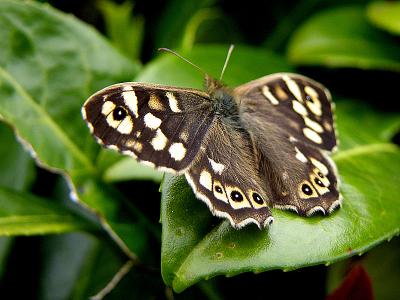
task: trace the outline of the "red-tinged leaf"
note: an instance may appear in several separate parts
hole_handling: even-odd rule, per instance
[[[372,285],[371,280],[368,274],[365,270],[362,265],[357,265],[353,267],[340,286],[330,295],[325,299],[328,300],[374,300]]]

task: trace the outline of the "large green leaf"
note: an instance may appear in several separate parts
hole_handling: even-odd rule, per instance
[[[361,253],[399,232],[400,214],[397,195],[400,178],[396,175],[400,167],[400,151],[396,146],[388,143],[393,134],[398,130],[400,123],[400,116],[392,114],[376,113],[365,105],[346,99],[339,102],[336,108],[339,133],[343,143],[343,149],[334,156],[340,172],[344,202],[343,208],[329,217],[302,218],[295,214],[274,209],[273,213],[276,221],[269,230],[259,231],[254,225],[238,231],[231,228],[229,222],[212,217],[205,204],[196,199],[183,177],[167,176],[163,184],[161,216],[163,226],[162,245],[162,273],[165,282],[177,291],[181,291],[200,280],[220,274],[231,276],[246,271],[259,272],[277,268],[289,270],[322,263],[328,264],[357,253]],[[226,79],[232,86],[266,74],[290,69],[280,58],[265,52],[247,48],[238,47],[227,70]],[[177,65],[174,57],[163,57],[147,67],[139,76],[140,80],[184,86],[201,87],[201,81],[191,67],[183,63]],[[218,61],[223,61],[224,49],[220,47],[200,47],[188,54],[189,58],[213,74],[218,74]],[[166,74],[165,69],[174,71]]]
[[[317,14],[301,25],[293,35],[288,47],[288,58],[294,63],[300,65],[322,65],[330,67],[350,67],[354,68],[386,70],[400,71],[400,45],[368,23],[365,14],[365,9],[361,6],[354,7],[340,7],[327,10]]]
[[[367,10],[367,15],[370,21],[375,25],[380,28],[388,31],[393,34],[400,35],[400,1],[387,2],[389,1],[380,1],[378,2],[373,2],[368,5]]]
[[[27,193],[22,193],[0,187],[0,235],[4,236],[17,235],[31,235],[40,234],[59,233],[94,228],[94,226],[75,215],[70,212],[62,206],[60,204],[36,197]]]
[[[136,238],[142,239],[145,234],[138,226],[124,218],[126,208],[121,208],[116,193],[99,180],[99,171],[96,161],[99,148],[93,140],[82,119],[80,109],[85,99],[96,90],[113,83],[132,79],[139,67],[122,56],[114,49],[95,31],[71,16],[60,13],[48,6],[30,2],[0,1],[0,116],[14,127],[15,131],[28,147],[38,163],[47,168],[62,173],[70,183],[74,197],[96,212],[111,235],[128,254],[144,243],[136,243]]]

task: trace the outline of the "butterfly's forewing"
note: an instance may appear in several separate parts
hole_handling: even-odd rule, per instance
[[[251,223],[255,223],[258,227],[263,228],[272,223],[273,219],[267,204],[272,197],[272,193],[259,176],[259,171],[256,161],[255,153],[248,134],[242,129],[235,128],[228,125],[224,120],[218,117],[210,128],[205,141],[195,161],[186,174],[187,179],[194,191],[197,197],[204,201],[208,206],[213,214],[220,217],[228,218],[234,228],[239,228]]]
[[[97,139],[99,143],[107,147],[135,157],[140,161],[161,169],[172,171],[182,171],[191,164],[199,149],[203,139],[214,117],[210,99],[206,93],[192,89],[184,89],[141,83],[122,83],[103,89],[92,96],[87,100],[82,109],[82,113],[92,133]]]
[[[253,138],[256,148],[260,153],[260,176],[265,177],[265,184],[270,185],[274,195],[271,204],[279,208],[293,210],[303,215],[310,215],[317,211],[325,213],[331,212],[340,205],[341,198],[338,189],[338,183],[335,165],[324,152],[333,149],[336,144],[336,140],[330,102],[328,97],[329,93],[319,84],[303,76],[291,74],[278,74],[271,76],[265,77],[235,89],[236,96],[241,105],[240,114],[243,125]],[[309,99],[308,94],[312,94],[314,98],[312,104]]]
[[[294,138],[318,148],[330,151],[334,150],[337,142],[336,137],[332,109],[331,97],[329,91],[322,85],[302,75],[286,73],[279,73],[260,78],[238,87],[235,90],[235,94],[254,100],[254,105],[262,105],[270,114],[266,116],[277,126]]]

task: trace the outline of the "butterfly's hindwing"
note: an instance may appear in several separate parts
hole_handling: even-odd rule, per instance
[[[330,151],[334,150],[337,142],[332,111],[331,97],[329,91],[320,84],[306,77],[295,74],[281,73],[283,74],[275,74],[261,78],[238,87],[234,90],[237,94],[248,99],[248,105],[253,105],[258,109],[260,106],[265,112],[265,117],[293,137],[306,143],[318,148]]]
[[[212,213],[217,216],[228,218],[234,227],[239,228],[251,223],[255,223],[258,227],[262,228],[272,223],[273,219],[269,208],[267,204],[272,196],[271,191],[263,185],[258,174],[258,168],[255,161],[254,153],[248,135],[243,131],[227,127],[225,122],[218,119],[213,125],[206,139],[205,144],[200,151],[194,163],[185,175],[188,181],[192,187],[197,197],[204,201],[209,207]]]
[[[167,88],[154,85],[124,83],[104,89],[92,96],[85,104],[83,108],[84,115],[93,134],[101,144],[107,147],[135,157],[141,161],[158,168],[170,169],[172,171],[182,171],[190,165],[198,151],[204,136],[213,119],[211,104],[207,94],[193,90]]]

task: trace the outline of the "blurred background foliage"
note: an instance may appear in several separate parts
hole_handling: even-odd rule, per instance
[[[275,298],[348,299],[397,299],[399,294],[400,270],[399,232],[400,224],[399,198],[400,174],[398,87],[400,80],[400,3],[396,1],[335,0],[269,1],[176,0],[136,1],[8,1],[0,0],[0,119],[0,216],[0,299],[86,299],[101,290],[130,257],[135,265],[106,299],[232,299],[242,295],[256,299]],[[156,52],[160,46],[176,50],[217,77],[230,43],[237,45],[225,77],[226,84],[234,86],[269,73],[287,71],[302,73],[321,82],[329,88],[337,104],[340,150],[335,157],[343,181],[344,207],[332,217],[303,219],[291,213],[274,211],[278,221],[268,234],[251,228],[235,232],[224,222],[211,216],[205,205],[195,199],[187,185],[181,178],[167,177],[162,186],[162,197],[158,191],[163,175],[119,155],[99,148],[90,136],[81,118],[80,108],[85,99],[98,89],[117,82],[136,80],[201,88],[203,80],[196,70],[170,56]]]

